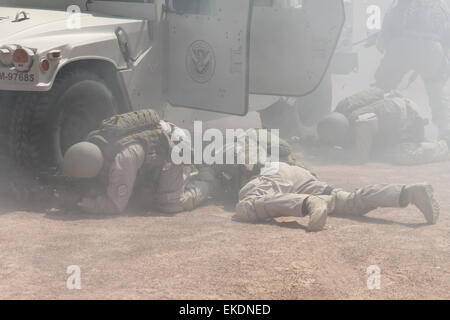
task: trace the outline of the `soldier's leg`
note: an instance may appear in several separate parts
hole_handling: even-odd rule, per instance
[[[432,185],[426,184],[404,185],[397,184],[380,184],[361,188],[351,193],[336,188],[333,192],[336,198],[334,214],[341,215],[362,216],[378,208],[403,208],[409,205],[414,205],[423,213],[428,223],[435,223],[439,215],[439,207],[437,202],[434,198]]]
[[[190,211],[199,206],[207,200],[211,194],[215,183],[213,177],[206,172],[207,167],[201,168],[199,177],[191,177],[191,172],[187,166],[180,166],[170,165],[168,169],[163,171],[160,178],[159,185],[159,189],[156,198],[156,204],[159,211],[166,213],[177,213],[185,211]],[[174,187],[169,188],[170,184]]]
[[[450,157],[449,149],[446,141],[440,140],[441,141],[416,143],[403,143],[395,146],[386,152],[386,160],[399,165],[416,165],[444,161],[448,160]]]
[[[240,202],[236,205],[236,214],[233,219],[243,222],[251,222],[264,221],[279,217],[301,217],[310,216],[308,230],[313,231],[317,231],[322,230],[325,224],[328,213],[334,211],[334,197],[324,194],[324,184],[318,181],[315,187],[312,182],[305,188],[305,192],[309,191],[312,193],[304,193],[300,194],[290,193],[281,193],[274,182],[272,182],[267,179],[256,178],[247,185],[241,192]],[[333,190],[330,187],[329,194]],[[314,196],[314,192],[319,193]]]
[[[446,75],[442,74],[436,78],[432,79],[424,79],[425,84],[429,99],[429,102],[432,114],[433,123],[437,126],[440,139],[447,139],[449,135],[450,111],[450,98],[447,86],[446,85],[448,79]]]
[[[378,131],[378,119],[376,114],[372,113],[368,113],[359,116],[356,120],[354,129],[355,133],[355,141],[358,154],[357,155],[360,161],[365,162],[369,159],[371,152],[373,144],[373,140],[376,135]]]
[[[433,120],[434,123],[438,128],[441,139],[447,133],[448,129],[450,113],[449,108],[450,108],[449,93],[446,87],[449,74],[449,63],[444,49],[440,43],[436,41],[428,41],[421,44],[421,58],[417,64],[416,69],[420,74],[423,79],[428,96]]]
[[[374,76],[375,80],[375,87],[388,91],[392,90],[397,89],[403,78],[411,69],[410,62],[410,54],[405,56],[405,47],[396,42],[390,45],[381,61],[381,62]]]
[[[161,171],[156,192],[153,198],[154,204],[159,212],[170,213],[177,213],[183,211],[182,201],[185,188],[188,182],[189,172],[187,172],[185,166],[181,165],[175,165],[171,163],[167,163]]]

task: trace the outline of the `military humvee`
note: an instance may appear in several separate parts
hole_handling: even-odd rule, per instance
[[[275,0],[131,0],[125,1],[69,0],[0,0],[0,123],[3,134],[8,136],[11,155],[21,164],[38,168],[60,164],[65,150],[72,144],[81,140],[105,118],[113,114],[144,108],[153,108],[159,111],[162,117],[188,128],[194,119],[208,119],[222,114],[245,115],[252,107],[253,95],[302,96],[314,91],[326,72],[343,26],[345,14],[342,0],[297,0],[284,7],[274,5]]]
[[[317,123],[327,114],[332,111],[333,95],[332,75],[347,75],[358,71],[359,67],[359,57],[353,45],[360,38],[355,38],[355,16],[365,16],[366,8],[361,12],[362,7],[368,7],[367,3],[359,1],[348,0],[344,0],[345,17],[345,21],[339,41],[329,67],[318,87],[311,93],[293,100],[292,98],[288,104],[285,99],[275,103],[267,108],[263,105],[258,105],[262,126],[266,128],[272,128],[281,129],[280,133],[283,137],[288,139],[293,136],[300,135],[315,135]],[[266,0],[264,6],[281,7],[287,8],[292,7],[295,1],[285,0],[280,0],[276,1]],[[262,0],[254,4],[257,5],[262,5]]]

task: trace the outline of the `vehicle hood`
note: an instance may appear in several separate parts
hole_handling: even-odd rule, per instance
[[[0,37],[0,41],[6,40],[10,38],[14,38],[16,39],[34,35],[35,34],[34,30],[38,27],[52,26],[56,22],[67,21],[68,17],[67,13],[63,11],[53,10],[25,9],[17,7],[0,7],[0,26],[1,32]],[[14,21],[16,16],[20,11],[24,11],[29,14],[29,19],[16,22]]]
[[[90,38],[99,36],[114,28],[117,25],[125,25],[131,23],[142,23],[138,20],[116,17],[110,17],[98,15],[91,12],[86,12],[80,13],[81,29],[72,29],[68,28],[68,23],[70,16],[66,11],[50,9],[37,9],[0,6],[0,46],[6,44],[18,44],[32,48],[42,50],[70,42],[72,44],[85,41],[89,42]],[[28,13],[29,19],[16,22],[14,21],[17,13],[22,10]]]

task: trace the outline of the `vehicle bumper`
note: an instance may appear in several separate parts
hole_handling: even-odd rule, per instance
[[[43,76],[42,75],[37,64],[34,64],[31,69],[27,72],[19,72],[9,68],[0,66],[0,91],[46,91],[50,90],[51,86],[51,79]]]

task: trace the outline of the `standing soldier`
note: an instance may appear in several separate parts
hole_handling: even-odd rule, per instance
[[[355,157],[362,162],[367,161],[371,156],[403,165],[411,165],[442,161],[449,158],[449,149],[446,141],[429,142],[425,141],[425,126],[428,121],[419,115],[417,105],[412,101],[405,98],[395,91],[386,94],[380,89],[370,89],[348,97],[340,102],[335,111],[320,121],[317,130],[320,141],[328,145],[344,147],[346,152],[354,148],[357,152]]]
[[[64,158],[64,171],[73,179],[96,179],[102,186],[98,196],[83,198],[78,205],[82,210],[91,213],[100,213],[113,214],[122,213],[126,208],[135,190],[135,199],[141,204],[146,205],[150,203],[159,211],[166,213],[174,213],[192,210],[206,200],[209,195],[209,182],[192,178],[194,171],[192,167],[184,165],[176,165],[171,162],[171,153],[173,145],[171,137],[175,135],[183,136],[182,130],[160,119],[154,110],[143,110],[115,116],[104,121],[100,129],[93,132],[88,136],[87,141],[76,144],[67,151]],[[209,169],[203,166],[202,171]],[[205,175],[200,172],[199,176]]]
[[[449,132],[449,98],[445,88],[449,72],[448,50],[450,43],[450,17],[448,8],[442,0],[398,0],[396,4],[386,15],[377,46],[380,51],[384,52],[384,56],[375,76],[376,86],[387,91],[396,89],[406,74],[413,70],[423,78],[427,92],[434,122],[438,128],[440,137],[444,138]]]

